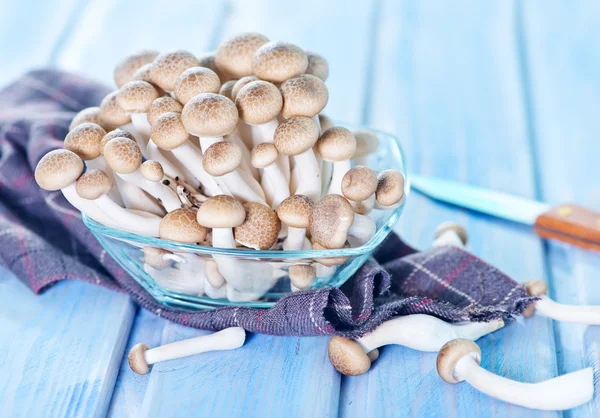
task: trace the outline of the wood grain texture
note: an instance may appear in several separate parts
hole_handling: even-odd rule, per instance
[[[597,157],[600,153],[600,143],[597,136],[600,125],[596,110],[600,104],[600,52],[596,46],[599,34],[597,22],[600,17],[600,4],[586,0],[574,9],[568,1],[530,1],[522,6],[522,37],[527,59],[526,64],[530,97],[530,115],[534,136],[534,150],[539,167],[539,198],[554,204],[571,201],[598,211],[600,207],[600,178],[597,174]],[[547,242],[548,281],[551,285],[550,294],[557,301],[570,304],[600,304],[600,258],[597,253],[578,249],[562,243]],[[560,373],[577,370],[590,364],[586,351],[593,345],[598,346],[600,336],[595,327],[556,323],[555,330],[559,348],[557,355]],[[598,417],[598,399],[595,403],[567,411],[565,417]]]
[[[374,93],[367,122],[370,126],[393,132],[399,137],[407,154],[409,171],[440,176],[531,198],[535,193],[535,181],[530,154],[514,22],[517,13],[513,2],[404,2],[386,1],[382,10],[372,84]],[[374,367],[367,375],[343,379],[340,403],[341,415],[351,417],[412,416],[453,416],[457,417],[486,416],[559,416],[559,413],[526,410],[490,398],[477,392],[467,385],[451,386],[440,380],[435,371],[435,354],[424,354],[401,347],[384,347]],[[484,216],[441,205],[412,192],[399,229],[410,242],[423,248],[431,245],[434,229],[441,221],[454,220],[466,226],[471,251],[519,280],[542,274],[544,269],[541,243],[531,230]],[[479,341],[483,354],[483,366],[500,375],[526,382],[539,381],[557,375],[553,330],[549,320],[537,316],[531,320],[517,322]]]
[[[36,296],[8,271],[0,268],[0,366],[0,391],[2,398],[0,405],[0,416],[13,417],[21,416],[68,417],[100,417],[105,415],[114,386],[119,365],[123,356],[124,348],[135,313],[135,308],[126,295],[81,282],[67,282],[57,284],[40,296]]]

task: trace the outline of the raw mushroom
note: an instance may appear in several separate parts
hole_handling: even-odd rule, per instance
[[[133,75],[131,81],[142,81],[146,82],[150,84],[155,88],[158,93],[160,97],[166,96],[170,97],[168,92],[167,92],[154,83],[152,79],[153,65],[152,63],[148,63],[138,69]]]
[[[221,289],[226,282],[224,278],[220,272],[217,263],[213,260],[208,260],[205,264],[205,276],[207,281],[209,285],[215,289]]]
[[[117,103],[118,90],[110,93],[101,101],[100,106],[100,115],[101,119],[110,124],[114,126],[122,126],[127,124],[131,122],[131,118],[129,114],[124,111]]]
[[[265,191],[267,202],[271,207],[275,209],[279,207],[280,203],[290,195],[289,186],[277,163],[279,154],[274,144],[270,143],[262,143],[253,148],[251,154],[251,160],[252,166],[263,170],[262,182],[269,182],[269,188],[262,187]]]
[[[356,140],[356,151],[354,155],[354,161],[355,165],[359,165],[368,166],[368,157],[376,152],[379,146],[379,140],[376,134],[370,131],[362,129],[358,129],[352,132]]]
[[[290,266],[288,272],[291,284],[292,291],[303,290],[310,288],[316,276],[315,269],[313,266],[306,264],[299,264]]]
[[[105,169],[106,164],[103,158],[101,158],[102,144],[102,138],[106,135],[106,131],[98,125],[93,123],[83,123],[78,125],[66,135],[64,142],[64,148],[77,154],[82,160],[86,161],[86,165],[91,168]]]
[[[203,157],[203,161],[204,167],[207,173],[216,178],[217,183],[222,189],[226,189],[230,194],[243,202],[257,202],[262,204],[266,204],[264,193],[257,193],[257,190],[261,191],[260,186],[252,176],[243,177],[238,169],[243,157],[241,148],[237,144],[225,142],[217,142],[208,147]],[[253,188],[248,182],[256,183]]]
[[[219,90],[219,94],[220,94],[228,98],[233,101],[232,96],[233,89],[238,79],[233,79],[223,83]]]
[[[236,81],[232,88],[231,93],[231,100],[235,102],[237,95],[241,90],[244,87],[248,84],[254,81],[260,81],[260,78],[255,75],[251,75],[243,77]]]
[[[158,237],[161,218],[155,215],[149,216],[143,216],[129,211],[118,205],[106,195],[112,187],[112,182],[103,171],[95,169],[91,169],[81,175],[76,182],[76,192],[82,198],[95,202],[101,210],[117,223],[121,229],[145,236]]]
[[[373,331],[355,341],[339,336],[335,336],[330,340],[328,350],[330,360],[333,366],[343,374],[353,376],[363,374],[370,369],[371,361],[366,354],[382,346],[394,344],[403,346],[420,351],[435,352],[441,349],[447,342],[456,338],[464,338],[468,341],[478,339],[504,326],[502,319],[488,322],[473,322],[462,324],[451,324],[433,316],[422,314],[414,314],[394,318],[384,322]]]
[[[201,184],[206,195],[212,196],[224,193],[214,179],[204,170],[203,163],[203,158],[200,150],[189,141],[189,134],[186,130],[181,120],[181,114],[174,112],[167,112],[157,118],[152,126],[151,134],[151,138],[161,150],[171,151],[177,160],[190,171],[193,175]]]
[[[194,67],[198,67],[200,63],[196,57],[187,51],[179,50],[160,53],[154,60],[152,64],[152,72],[151,76],[152,82],[164,90],[169,92],[173,91],[177,80],[182,73],[189,68]]]
[[[314,118],[316,123],[320,123],[317,116],[324,108],[327,104],[329,96],[327,87],[321,79],[309,74],[304,74],[299,76],[289,79],[282,83],[280,88],[283,100],[282,116],[287,119],[294,116],[305,116],[310,118]]]
[[[356,141],[353,135],[348,129],[341,127],[333,127],[324,132],[319,138],[315,145],[315,148],[322,159],[333,163],[333,167],[331,179],[327,190],[327,194],[342,194],[341,186],[342,178],[351,168],[351,159],[355,152],[356,148]]]
[[[256,50],[253,59],[253,73],[261,79],[275,83],[281,83],[286,80],[304,73],[308,66],[308,58],[305,52],[297,46],[290,43],[278,41],[272,41],[264,44]]]
[[[308,68],[306,69],[306,73],[317,77],[323,81],[327,80],[329,73],[329,68],[327,60],[319,54],[313,52],[307,51],[306,52],[308,59]]]
[[[235,102],[238,110],[239,116],[244,122],[251,126],[253,146],[267,142],[272,143],[275,130],[278,125],[277,117],[281,111],[283,105],[283,101],[281,93],[273,84],[262,80],[251,82],[242,87],[236,95]]]
[[[335,126],[333,120],[323,113],[318,114],[319,124],[323,132]]]
[[[600,306],[582,305],[571,305],[561,304],[556,302],[547,296],[548,290],[548,285],[543,281],[538,279],[524,283],[528,295],[532,297],[537,297],[540,299],[529,305],[526,311],[522,312],[524,317],[530,317],[536,311],[548,317],[558,321],[591,325],[600,325]]]
[[[154,363],[185,357],[210,351],[229,350],[236,349],[244,345],[246,335],[244,329],[240,327],[231,327],[214,333],[172,343],[151,349],[145,344],[136,344],[130,351],[128,355],[128,362],[131,370],[138,374],[147,374]]]
[[[164,256],[172,254],[170,251],[165,250],[161,248],[147,246],[142,249],[144,256],[144,263],[145,263],[157,270],[163,270],[172,266],[172,260]]]
[[[221,85],[219,77],[215,72],[208,68],[200,67],[191,67],[184,71],[177,80],[174,87],[174,92],[175,96],[180,103],[184,105],[190,101],[194,97],[203,93],[218,93]]]
[[[313,210],[314,204],[312,200],[305,196],[301,195],[292,195],[283,201],[277,208],[277,214],[282,223],[288,226],[288,234],[283,243],[283,250],[298,251],[302,250],[305,246],[306,234],[306,230],[309,226],[309,221]]]
[[[133,80],[133,76],[136,71],[143,66],[153,62],[153,61],[159,53],[153,50],[143,50],[128,56],[119,63],[115,68],[113,74],[115,83],[119,89],[120,88],[127,83]]]
[[[95,202],[84,199],[79,196],[76,191],[76,180],[80,177],[84,170],[84,164],[80,157],[71,151],[63,149],[57,149],[46,154],[38,163],[35,170],[35,179],[37,183],[42,189],[50,191],[61,190],[68,202],[77,209],[96,221],[106,225],[114,227],[116,223],[112,221],[108,215],[103,212]]]
[[[200,67],[204,67],[209,69],[215,72],[218,76],[222,83],[223,82],[228,81],[231,77],[219,69],[216,65],[215,61],[216,57],[215,56],[216,52],[208,52],[198,57]]]
[[[89,107],[82,110],[74,116],[69,126],[69,131],[73,130],[77,126],[83,123],[94,123],[100,126],[107,131],[112,129],[114,127],[102,119],[100,115],[101,114],[100,107]]]
[[[257,50],[270,40],[261,33],[249,32],[235,35],[223,41],[218,47],[215,56],[215,64],[217,68],[225,74],[231,77],[238,78],[253,74],[253,57]]]
[[[290,189],[291,193],[305,195],[316,202],[321,196],[321,177],[320,167],[317,161],[312,148],[317,141],[319,132],[317,126],[313,120],[307,117],[300,116],[287,119],[278,126],[275,132],[274,139],[274,143],[280,154],[292,156],[295,166],[302,168],[302,172],[296,170],[294,175],[291,180]]]
[[[183,105],[179,102],[173,98],[169,96],[163,96],[165,97],[160,97],[154,100],[148,109],[147,114],[147,118],[150,125],[154,124],[157,118],[166,113],[172,112],[181,113],[183,109]]]
[[[339,195],[327,195],[323,199],[316,203],[311,214],[309,227],[312,239],[327,249],[342,248],[349,236],[356,238],[356,244],[361,245],[371,239],[375,232],[375,222],[367,216],[363,215],[355,214],[349,202],[343,197]]]
[[[148,82],[136,80],[138,81],[131,81],[122,86],[118,92],[116,102],[124,111],[130,115],[133,125],[139,134],[143,135],[143,148],[139,147],[147,158],[146,150],[147,142],[150,136],[150,125],[147,118],[147,112],[153,101],[159,97],[157,90]]]
[[[374,207],[375,199],[375,192],[377,188],[378,182],[376,173],[370,168],[362,166],[355,166],[343,176],[341,184],[342,193],[351,203],[356,213],[364,214],[368,213]]]
[[[158,162],[153,160],[146,160],[140,167],[140,173],[146,181],[144,190],[147,190],[152,196],[161,196],[164,194],[168,195],[169,204],[173,209],[178,209],[183,206],[177,194],[170,185],[175,182],[174,180],[165,175],[162,165]],[[167,192],[165,191],[165,187],[173,191],[173,193]],[[177,204],[173,199],[174,195],[178,200]]]
[[[104,156],[111,169],[120,177],[126,181],[137,186],[159,200],[168,212],[181,208],[181,203],[175,192],[170,188],[162,183],[158,184],[150,184],[143,176],[140,171],[142,163],[142,155],[140,150],[135,142],[127,138],[118,137],[111,140],[104,146]]]
[[[378,209],[392,209],[401,205],[404,201],[405,196],[404,187],[404,176],[397,170],[390,169],[382,172],[378,175],[378,184],[376,192],[376,202],[375,207]]]
[[[455,384],[466,380],[474,388],[488,395],[512,404],[518,405],[528,408],[544,410],[563,410],[570,409],[588,402],[593,398],[594,390],[594,373],[591,367],[567,374],[538,383],[523,383],[511,380],[494,374],[480,367],[481,353],[479,346],[472,341],[464,339],[456,339],[446,343],[441,349],[437,358],[437,371],[441,378],[448,383]]]
[[[444,222],[438,226],[435,232],[434,238],[433,247],[437,247],[447,245],[461,247],[465,247],[467,242],[467,233],[465,229],[460,225],[456,223],[452,222]]]

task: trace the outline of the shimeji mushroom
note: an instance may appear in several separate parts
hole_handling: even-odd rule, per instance
[[[158,54],[158,51],[150,50],[142,50],[126,57],[115,67],[113,75],[115,83],[119,89],[120,88],[127,83],[133,80],[133,76],[136,71],[145,65],[152,63]]]
[[[528,306],[527,310],[523,312],[523,316],[528,317],[532,315],[536,311],[548,317],[558,321],[591,325],[600,325],[600,306],[584,305],[569,305],[558,303],[547,296],[548,290],[548,285],[543,281],[538,279],[523,283],[529,296],[538,297],[537,301]]]
[[[327,104],[329,96],[327,88],[323,80],[309,74],[305,74],[291,78],[282,83],[280,88],[283,99],[283,107],[281,113],[285,119],[295,116],[305,116],[313,119],[318,124],[320,123],[317,115],[320,113]]]
[[[250,32],[238,34],[228,38],[222,42],[218,47],[215,56],[215,65],[223,73],[232,78],[239,78],[253,74],[253,57],[257,50],[270,40],[260,33]]]
[[[192,174],[201,184],[205,193],[209,196],[223,194],[223,192],[216,182],[215,179],[204,170],[202,153],[196,146],[189,141],[189,134],[186,130],[181,120],[181,115],[176,112],[167,112],[158,117],[152,126],[151,134],[151,138],[158,147],[167,151],[171,151],[177,160],[189,170]]]
[[[370,131],[362,129],[358,129],[352,132],[356,140],[356,150],[353,158],[355,165],[359,165],[368,166],[369,161],[368,160],[370,155],[375,154],[379,146],[379,140],[376,134]]]
[[[279,154],[274,144],[270,143],[257,144],[252,150],[251,155],[251,160],[252,166],[263,170],[262,183],[268,182],[268,187],[263,186],[268,204],[273,208],[279,207],[280,203],[290,195],[288,182],[286,180],[277,163]]]
[[[153,82],[152,77],[153,65],[152,63],[148,63],[138,69],[133,75],[131,81],[143,81],[148,83],[152,85],[156,90],[161,97],[166,96],[170,97],[168,92],[165,91]]]
[[[321,129],[323,132],[335,126],[333,120],[323,113],[320,113],[318,116],[319,122]]]
[[[157,90],[149,82],[139,81],[131,81],[122,86],[118,92],[116,100],[117,104],[126,112],[130,115],[134,127],[138,133],[143,136],[143,149],[140,143],[140,148],[145,157],[147,157],[146,147],[150,134],[150,125],[146,114],[155,99],[159,97]]]
[[[165,257],[168,255],[173,254],[169,251],[161,248],[146,246],[142,250],[144,257],[143,259],[145,263],[157,270],[162,270],[172,266],[172,259]]]
[[[191,67],[184,71],[178,78],[174,87],[174,94],[178,101],[184,105],[188,103],[193,97],[203,93],[218,93],[221,85],[219,77],[215,72],[208,68],[200,67]]]
[[[334,249],[343,247],[347,239],[353,238],[356,245],[361,245],[367,242],[374,235],[376,227],[374,221],[367,216],[354,213],[353,209],[348,200],[339,195],[327,195],[314,205],[313,211],[310,217],[310,224],[309,228],[313,241],[318,242],[322,246],[328,249]]]
[[[371,360],[366,354],[377,348],[392,344],[405,346],[412,349],[429,352],[435,352],[439,350],[449,341],[458,338],[463,338],[469,340],[476,340],[504,326],[504,322],[500,320],[495,320],[488,322],[473,322],[462,324],[451,324],[433,316],[422,314],[414,314],[394,318],[384,322],[373,331],[357,340],[352,340],[338,336],[332,337],[329,343],[328,351],[330,360],[333,366],[343,374],[353,376],[365,373],[370,369]]]
[[[506,402],[528,408],[544,410],[563,410],[570,409],[588,402],[594,397],[594,372],[592,367],[570,373],[538,383],[524,383],[511,380],[489,372],[480,366],[481,350],[477,344],[467,339],[458,338],[446,343],[439,352],[437,359],[437,371],[441,378],[448,383],[454,384],[465,381],[479,391]]]
[[[322,56],[314,52],[306,51],[308,59],[308,68],[306,69],[306,73],[317,77],[323,81],[327,80],[329,73],[329,68],[327,60]]]
[[[230,327],[214,333],[172,343],[151,349],[146,344],[136,344],[130,351],[128,355],[128,362],[131,370],[138,374],[147,374],[153,364],[164,361],[180,358],[211,351],[230,350],[236,349],[244,345],[246,335],[244,329],[240,327]]]
[[[173,91],[177,80],[182,73],[189,68],[194,67],[198,67],[200,63],[196,57],[187,51],[179,50],[160,53],[152,63],[152,71],[151,76],[152,82],[164,90],[169,92]]]
[[[321,197],[321,177],[320,167],[317,161],[312,148],[317,141],[319,132],[316,124],[312,119],[300,116],[288,119],[283,122],[277,127],[274,137],[274,143],[280,154],[292,156],[296,167],[301,167],[301,172],[296,169],[295,176],[291,179],[290,190],[291,193],[304,195],[315,201]]]
[[[283,243],[283,250],[295,251],[304,250],[306,238],[306,230],[309,226],[309,221],[313,210],[314,202],[307,197],[302,195],[292,195],[283,201],[277,208],[277,214],[282,223],[288,226],[288,234]]]
[[[256,50],[253,59],[253,73],[261,79],[275,83],[281,83],[291,78],[304,73],[308,67],[308,58],[306,53],[299,47],[290,43],[278,41],[266,43]]]
[[[342,194],[341,186],[342,178],[351,168],[351,159],[355,152],[356,148],[356,141],[353,135],[348,129],[341,127],[333,127],[324,132],[319,138],[315,145],[315,149],[323,160],[334,164],[331,177],[327,191],[327,194]]]
[[[100,107],[89,107],[82,110],[74,116],[69,126],[69,131],[73,130],[77,126],[83,123],[92,123],[96,124],[100,126],[107,131],[113,129],[113,126],[102,119],[100,115],[101,114]]]
[[[123,208],[114,202],[107,194],[112,187],[112,182],[103,171],[95,169],[91,169],[82,174],[76,182],[76,192],[82,198],[95,202],[101,210],[117,223],[120,229],[147,236],[155,237],[159,237],[159,226],[162,219],[158,216],[149,214],[146,216],[131,212]]]
[[[378,184],[376,192],[376,200],[375,207],[378,209],[392,209],[398,207],[403,203],[405,198],[404,187],[404,176],[397,170],[390,169],[382,172],[378,175]]]
[[[233,88],[238,80],[239,79],[233,79],[228,81],[227,81],[222,84],[219,90],[219,94],[224,96],[233,101],[232,96]]]
[[[104,156],[111,169],[120,177],[126,181],[137,186],[159,200],[168,213],[181,207],[181,202],[175,192],[169,187],[161,183],[155,184],[146,180],[140,171],[142,163],[142,155],[140,150],[135,142],[127,138],[118,137],[109,141],[104,148]]]
[[[100,106],[100,115],[101,119],[110,124],[114,126],[121,126],[129,124],[131,122],[131,118],[129,114],[124,111],[117,103],[118,90],[110,93],[101,101]]]
[[[267,142],[272,143],[274,134],[278,124],[277,118],[282,109],[283,103],[281,92],[271,83],[260,80],[250,82],[241,88],[237,94],[235,100],[240,119],[251,126],[252,146]]]
[[[434,235],[434,239],[433,246],[436,247],[447,245],[461,247],[465,246],[468,238],[466,230],[460,225],[456,223],[452,222],[444,222],[437,227]]]
[[[307,264],[297,264],[289,267],[288,272],[289,278],[291,283],[291,287],[292,291],[304,290],[310,288],[312,285],[316,276],[315,268],[311,265]]]
[[[232,78],[227,74],[226,74],[217,67],[215,62],[216,58],[216,52],[208,52],[198,56],[199,66],[202,67],[207,68],[211,70],[217,74],[221,82],[229,81]]]
[[[76,180],[80,177],[84,170],[84,164],[80,157],[71,151],[63,149],[58,149],[47,153],[38,163],[35,170],[35,179],[37,183],[42,189],[50,191],[61,190],[68,202],[77,209],[96,221],[109,226],[117,226],[117,223],[108,216],[95,202],[81,198],[76,191]]]
[[[243,157],[241,148],[237,144],[225,142],[217,142],[208,147],[203,157],[204,170],[212,176],[213,176],[221,188],[227,190],[229,195],[230,194],[243,202],[255,202],[266,204],[265,195],[257,181],[251,175],[241,176],[245,173],[238,169]]]
[[[170,202],[168,207],[173,209],[172,210],[180,208],[182,204],[176,192],[170,187],[174,180],[165,175],[163,167],[159,162],[152,160],[146,160],[140,167],[139,171],[146,181],[144,190],[147,190],[152,196],[161,196],[166,193]],[[178,202],[173,201],[173,196],[177,196]],[[166,192],[165,187],[174,192]],[[168,208],[167,211],[171,211]]]
[[[344,175],[341,184],[341,189],[343,194],[351,203],[356,212],[363,215],[371,211],[374,206],[375,198],[375,192],[377,188],[378,182],[376,173],[370,168],[362,166],[355,166]]]

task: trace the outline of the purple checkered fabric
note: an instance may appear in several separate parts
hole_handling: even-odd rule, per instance
[[[0,263],[14,273],[25,284],[36,293],[63,279],[77,279],[128,292],[137,303],[162,317],[188,326],[214,330],[236,325],[253,332],[277,335],[344,335],[350,337],[361,336],[392,316],[425,313],[450,322],[473,321],[486,321],[497,318],[511,319],[522,312],[532,299],[527,297],[522,287],[498,270],[460,248],[446,247],[417,252],[394,235],[390,236],[353,278],[342,287],[296,292],[283,298],[271,309],[231,307],[196,313],[176,311],[159,304],[110,258],[82,222],[80,214],[69,205],[60,192],[41,191],[34,180],[33,169],[45,153],[61,146],[74,113],[86,107],[97,105],[107,92],[107,88],[71,74],[48,70],[30,72],[0,92]]]

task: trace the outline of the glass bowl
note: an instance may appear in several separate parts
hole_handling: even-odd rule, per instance
[[[268,308],[284,295],[297,290],[290,279],[290,266],[295,277],[303,278],[300,273],[313,271],[316,277],[308,289],[316,289],[331,286],[340,286],[356,272],[393,229],[401,215],[409,190],[405,161],[398,139],[389,134],[369,129],[379,137],[379,146],[376,152],[362,159],[360,163],[379,172],[388,169],[398,169],[405,177],[405,197],[399,206],[393,209],[381,210],[374,209],[369,215],[376,223],[376,232],[370,240],[360,247],[329,250],[287,251],[275,250],[259,251],[248,249],[224,249],[180,243],[143,236],[105,226],[96,222],[84,215],[83,221],[107,252],[155,299],[166,306],[188,310],[213,309],[222,306],[240,306]],[[229,281],[219,288],[213,287],[219,284],[216,266],[236,272],[235,277],[225,274]],[[344,125],[352,130],[361,128]]]

